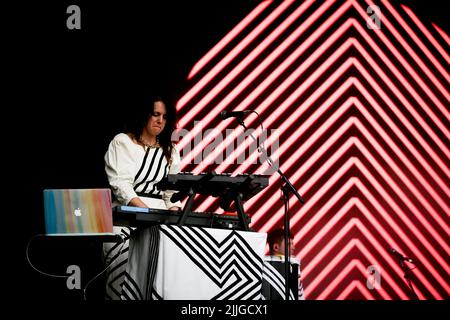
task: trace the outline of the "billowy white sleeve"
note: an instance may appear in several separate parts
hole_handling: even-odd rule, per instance
[[[169,174],[177,174],[180,172],[181,160],[179,151],[176,145],[174,145],[172,149],[171,159],[171,163],[169,167]],[[171,196],[176,192],[171,190],[165,190],[167,191],[163,191],[163,199],[168,209],[175,206],[176,207],[182,208],[182,205],[180,201],[178,201],[174,203],[170,201]]]
[[[126,134],[122,133],[117,135],[116,135],[110,144],[104,158],[105,162],[105,169],[109,183],[115,196],[120,203],[124,205],[128,205],[132,198],[137,197],[137,195],[133,188],[136,163],[132,147],[132,142]]]

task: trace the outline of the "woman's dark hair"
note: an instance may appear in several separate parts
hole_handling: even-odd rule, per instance
[[[164,128],[158,136],[158,140],[163,150],[163,152],[168,162],[170,161],[173,145],[171,138],[172,134],[176,127],[177,118],[175,105],[170,99],[160,96],[154,96],[149,99],[146,99],[144,106],[139,106],[136,117],[135,118],[128,127],[127,130],[133,135],[136,140],[139,140],[143,130],[152,114],[154,113],[154,106],[156,102],[161,102],[165,105],[166,113],[166,123]]]

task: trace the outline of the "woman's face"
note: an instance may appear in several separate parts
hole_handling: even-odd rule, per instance
[[[159,101],[158,101],[154,103],[154,111],[152,115],[150,117],[147,123],[146,129],[147,131],[150,135],[155,137],[160,134],[162,130],[163,130],[166,124],[166,108],[163,102]]]

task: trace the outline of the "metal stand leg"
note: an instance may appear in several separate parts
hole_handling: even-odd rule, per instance
[[[235,205],[238,213],[238,217],[241,225],[242,226],[244,231],[249,231],[249,228],[247,220],[245,217],[245,215],[241,199],[242,199],[242,194],[238,193],[235,197]]]
[[[191,188],[188,193],[189,197],[187,202],[179,219],[177,225],[182,226],[183,226],[187,218],[187,217],[191,212],[191,208],[192,208],[195,196],[195,194]]]

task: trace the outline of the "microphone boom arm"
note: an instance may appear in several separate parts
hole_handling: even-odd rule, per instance
[[[277,171],[280,176],[281,180],[285,183],[288,188],[299,200],[303,205],[304,201],[304,200],[281,170],[274,162],[270,156],[268,155],[266,150],[264,147],[260,146],[258,142],[252,133],[250,131],[250,136],[256,144],[257,145],[257,149],[262,155],[265,162],[266,160],[269,164],[271,166]],[[247,130],[248,129],[243,121],[240,117],[237,117],[237,121]]]

